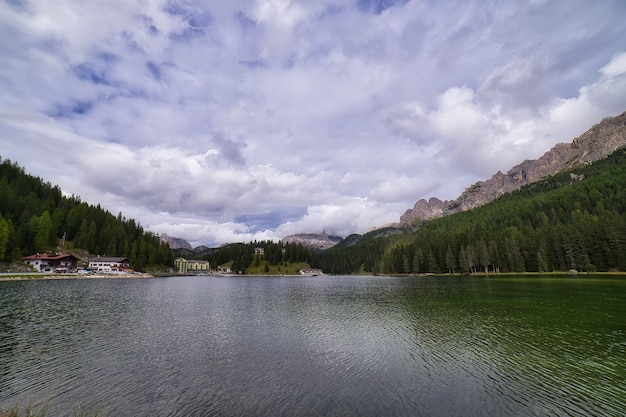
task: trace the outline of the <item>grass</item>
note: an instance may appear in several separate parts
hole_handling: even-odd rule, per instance
[[[3,407],[0,407],[0,417],[47,417],[49,414],[49,409],[46,405],[37,407],[33,406],[29,399],[28,404],[20,404],[18,400],[13,407],[7,410]]]
[[[51,412],[50,406],[46,404],[38,406],[33,405],[30,400],[25,405],[17,401],[10,409],[6,409],[0,405],[0,417],[49,417]],[[91,412],[84,410],[79,406],[71,413],[67,415],[78,417],[104,417],[104,414],[100,412]]]
[[[278,265],[267,265],[267,271],[264,265],[266,265],[265,261],[261,259],[258,266],[255,266],[254,261],[250,267],[246,268],[245,275],[271,275],[275,276],[286,275],[299,275],[300,269],[307,269],[311,266],[307,263],[294,263],[284,262]]]

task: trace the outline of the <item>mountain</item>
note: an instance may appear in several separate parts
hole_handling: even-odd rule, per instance
[[[164,242],[168,243],[171,249],[184,249],[193,250],[191,244],[184,239],[180,238],[173,237],[166,234],[161,234],[160,237],[161,241]]]
[[[607,157],[526,185],[479,207],[406,227],[405,232],[354,242],[354,235],[346,238],[350,245],[339,244],[328,250],[312,253],[311,266],[330,274],[372,273],[377,274],[413,274],[527,272],[545,273],[554,271],[585,272],[626,272],[626,162],[626,148],[621,148]]]
[[[205,253],[211,251],[212,249],[204,245],[199,245],[201,246],[198,246],[193,249],[193,252],[198,253]]]
[[[499,171],[486,181],[480,181],[467,188],[455,201],[442,201],[436,198],[432,198],[427,201],[423,199],[417,201],[413,208],[406,211],[400,218],[401,224],[408,224],[435,219],[457,212],[469,210],[483,205],[494,200],[502,195],[518,189],[525,185],[539,181],[555,174],[605,158],[617,150],[626,147],[626,111],[618,116],[604,119],[586,132],[569,143],[560,143],[556,145],[537,160],[526,160],[510,169],[506,174]]]
[[[299,244],[307,248],[313,249],[322,250],[330,248],[334,246],[342,240],[342,238],[338,236],[332,236],[324,233],[322,234],[296,234],[287,236],[280,240],[285,243]]]
[[[187,259],[204,259],[212,253],[218,250],[218,248],[209,248],[206,246],[202,245],[195,248],[191,249],[185,247],[181,247],[173,249],[172,250],[176,257],[183,257]]]

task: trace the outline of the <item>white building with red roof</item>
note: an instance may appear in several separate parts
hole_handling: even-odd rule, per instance
[[[48,253],[40,254],[38,253],[30,256],[22,257],[23,261],[33,267],[37,272],[50,272],[54,273],[67,272],[76,268],[78,258],[73,255],[66,253]]]
[[[129,260],[125,257],[116,257],[98,256],[94,258],[89,258],[89,270],[105,273],[119,273],[128,271],[130,269],[130,265]]]

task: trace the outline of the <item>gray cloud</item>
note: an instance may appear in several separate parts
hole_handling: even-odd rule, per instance
[[[203,2],[193,1],[140,3],[115,1],[104,4],[65,2],[61,5],[39,0],[0,3],[0,154],[22,164],[27,170],[61,186],[67,192],[139,220],[146,228],[210,245],[233,241],[278,238],[290,233],[325,231],[347,235],[394,221],[420,197],[454,198],[468,185],[527,158],[536,158],[559,141],[568,141],[602,118],[626,111],[626,6],[622,1],[522,2],[347,0],[298,1],[294,0]]]

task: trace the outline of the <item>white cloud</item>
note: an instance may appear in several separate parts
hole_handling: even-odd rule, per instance
[[[620,77],[626,74],[626,51],[615,55],[609,63],[600,69],[600,71],[606,79],[612,79],[619,76]]]
[[[467,137],[469,132],[475,132],[483,130],[488,122],[487,117],[474,103],[474,92],[470,89],[466,87],[452,87],[444,92],[440,97],[437,110],[429,114],[429,121],[437,134],[443,137],[452,139],[463,138],[467,140],[472,140],[472,138]]]
[[[563,128],[562,134],[569,135],[564,138],[564,142],[568,136],[580,134],[582,129],[586,130],[591,124],[599,122],[602,118],[614,113],[616,109],[626,110],[626,53],[622,52],[616,55],[604,66],[598,71],[602,74],[596,82],[580,88],[578,96],[570,98],[557,99],[549,114],[549,121],[554,124]]]

